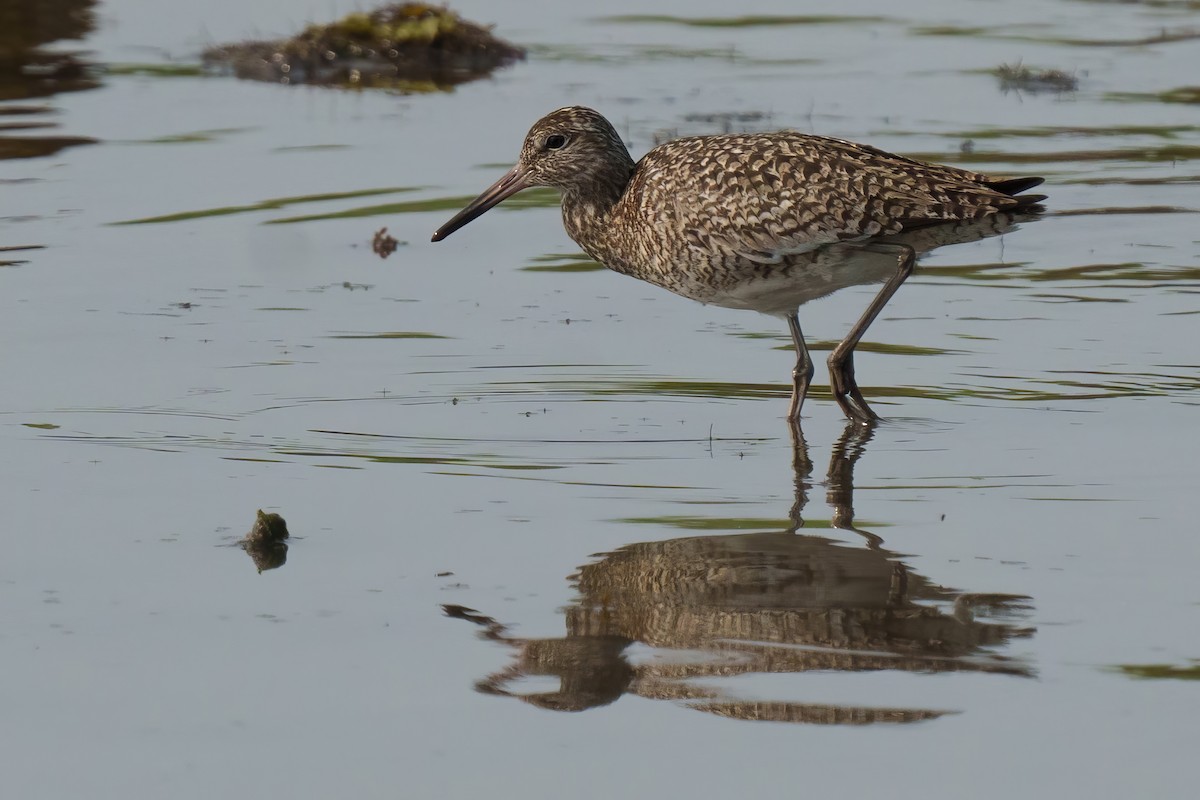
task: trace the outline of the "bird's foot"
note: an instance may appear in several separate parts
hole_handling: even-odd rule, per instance
[[[832,354],[828,362],[831,391],[835,400],[847,418],[854,422],[869,426],[879,421],[880,417],[873,411],[861,392],[855,379],[853,359],[853,351],[849,351],[843,359],[836,359]]]

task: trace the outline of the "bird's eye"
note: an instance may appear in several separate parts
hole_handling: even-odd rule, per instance
[[[545,147],[548,150],[555,150],[563,148],[567,142],[567,137],[561,134],[552,134],[546,138]]]

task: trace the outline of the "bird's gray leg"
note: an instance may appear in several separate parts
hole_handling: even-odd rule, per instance
[[[880,418],[873,412],[863,396],[855,380],[853,358],[855,348],[869,327],[913,270],[915,261],[915,252],[912,247],[902,244],[883,244],[875,243],[863,245],[861,249],[878,251],[897,247],[900,251],[897,270],[881,289],[866,310],[847,335],[830,354],[827,360],[831,378],[831,390],[836,401],[849,419],[869,426]]]
[[[800,411],[814,372],[814,366],[799,325],[797,313],[793,312],[787,319],[797,358],[793,373],[793,389],[787,417],[787,421],[794,424],[799,421]]]

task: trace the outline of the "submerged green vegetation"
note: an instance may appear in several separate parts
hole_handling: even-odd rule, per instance
[[[569,273],[602,271],[606,268],[584,253],[554,253],[532,258],[533,264],[520,268],[524,271],[531,272],[548,272]]]
[[[1185,161],[1200,158],[1200,145],[1172,143],[1148,147],[1131,146],[1105,149],[1031,152],[1020,152],[1010,151],[994,152],[970,150],[966,151],[942,152],[905,153],[906,157],[927,161],[975,164],[1066,164],[1074,162],[1149,162],[1153,163]]]
[[[1175,123],[1159,125],[1136,124],[1083,126],[1079,125],[1063,125],[1028,127],[990,127],[971,130],[957,130],[939,134],[950,139],[975,141],[1020,138],[1046,139],[1051,138],[1118,138],[1136,136],[1144,136],[1167,139],[1175,139],[1183,135],[1200,133],[1200,124]],[[928,131],[887,129],[874,132],[874,136],[885,136],[924,137],[929,135]]]
[[[281,218],[267,221],[267,224],[287,224],[325,220],[354,218],[411,213],[457,211],[474,199],[474,196],[452,196],[367,206],[326,213]],[[559,196],[557,190],[544,188],[532,188],[524,191],[505,202],[499,209],[510,211],[531,208],[546,208],[558,206]]]
[[[1165,664],[1127,664],[1115,666],[1116,670],[1129,677],[1146,679],[1200,680],[1200,660],[1194,660],[1191,664],[1184,666]]]
[[[453,337],[428,332],[412,331],[390,331],[390,332],[355,334],[335,334],[328,338],[336,339],[448,339]]]
[[[1109,93],[1105,95],[1106,99],[1122,102],[1154,102],[1176,104],[1200,104],[1200,86],[1186,86],[1155,93]]]
[[[1030,27],[1024,26],[1009,28],[998,27],[994,28],[946,25],[942,26],[916,26],[910,31],[916,36],[941,36],[1003,40],[1048,45],[1056,45],[1072,47],[1135,47],[1191,41],[1200,38],[1200,29],[1193,28],[1163,29],[1159,33],[1148,36],[1113,39],[1088,39],[1065,36],[1048,36],[1024,32]]]
[[[789,529],[794,523],[787,519],[755,518],[729,518],[698,516],[678,516],[639,517],[621,518],[611,521],[626,524],[673,528],[678,530],[715,532],[722,531],[773,531]],[[804,519],[805,530],[831,530],[841,527],[828,520]],[[887,527],[887,523],[858,520],[855,524],[872,527]]]
[[[369,196],[416,191],[422,187],[389,187],[385,188],[273,198],[242,205],[228,206],[118,221],[108,224],[116,225],[152,224],[183,221],[251,212],[280,209],[291,205],[330,201]]]
[[[108,64],[103,67],[103,72],[108,75],[119,76],[127,76],[132,75],[139,76],[169,78],[176,77],[201,77],[206,74],[202,65],[197,63],[125,63],[123,64]]]
[[[622,24],[670,24],[694,27],[733,28],[755,27],[802,26],[893,22],[891,18],[879,16],[823,15],[748,15],[728,17],[690,17],[650,14],[628,14],[600,17],[596,20],[600,22]]]

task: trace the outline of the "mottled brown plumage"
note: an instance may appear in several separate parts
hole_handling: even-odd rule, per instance
[[[853,349],[868,326],[909,273],[921,245],[905,239],[921,228],[968,222],[1030,208],[1044,195],[1012,196],[1041,183],[1041,178],[997,178],[953,167],[916,161],[853,142],[789,131],[682,138],[654,147],[636,165],[612,125],[592,108],[568,107],[552,112],[531,127],[516,167],[433,234],[437,242],[512,194],[530,186],[553,186],[562,190],[562,214],[567,233],[592,257],[611,269],[706,302],[758,309],[787,316],[798,353],[789,420],[796,421],[812,370],[793,306],[745,300],[747,296],[762,298],[782,277],[802,282],[805,270],[831,269],[831,254],[848,265],[854,253],[888,251],[895,273],[829,360],[834,395],[847,416],[865,423],[876,419],[853,380]]]

